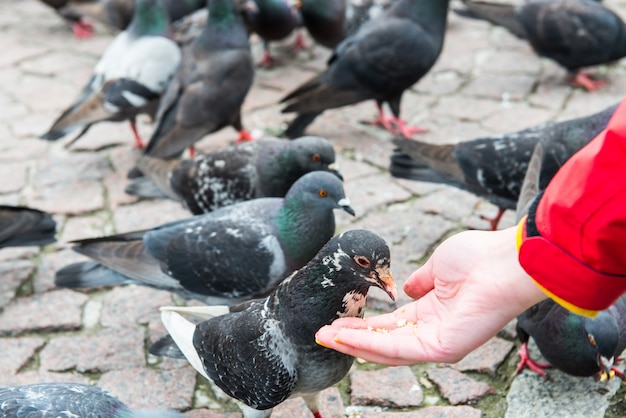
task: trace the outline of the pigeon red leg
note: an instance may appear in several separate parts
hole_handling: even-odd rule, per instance
[[[82,39],[91,37],[94,33],[94,29],[92,24],[81,19],[73,24],[73,29],[74,37],[78,39]]]
[[[506,209],[502,208],[499,208],[496,216],[492,218],[490,218],[484,215],[481,215],[480,218],[490,223],[490,230],[493,231],[497,230],[498,226],[499,223]]]
[[[253,141],[254,139],[250,133],[244,129],[239,132],[239,136],[236,141],[236,143],[239,143],[247,141]]]
[[[590,92],[592,92],[596,90],[600,87],[606,84],[606,82],[602,80],[594,80],[590,74],[580,71],[572,75],[569,75],[568,78],[572,86],[577,87],[581,87],[585,89]]]
[[[624,373],[614,367],[611,368],[611,370],[616,374],[614,375],[618,377],[622,380],[625,380]]]
[[[146,146],[145,145],[140,136],[137,129],[136,124],[135,122],[131,120],[130,122],[130,126],[133,133],[135,142],[134,147],[138,149],[142,149]]]
[[[265,68],[269,68],[273,67],[276,63],[276,61],[271,55],[268,49],[264,49],[263,56],[257,63],[257,67]]]
[[[392,125],[395,125],[395,131],[390,131],[395,134],[400,134],[408,139],[412,138],[415,134],[419,133],[423,133],[427,131],[425,128],[415,126],[407,125],[405,121],[400,118],[398,118],[391,116],[387,119],[389,119]]]
[[[376,119],[370,123],[375,126],[380,126],[389,131],[395,134],[396,133],[392,131],[396,128],[391,124],[390,118],[389,118],[384,115],[384,112],[383,107],[377,104],[378,111],[378,115]]]
[[[528,352],[528,347],[527,343],[522,343],[520,348],[518,352],[519,358],[520,356],[520,361],[517,366],[515,374],[520,373],[523,369],[526,366],[533,371],[538,374],[546,378],[548,377],[546,372],[543,369],[552,367],[549,364],[537,362],[531,358]]]
[[[195,157],[196,153],[195,147],[193,145],[188,147],[189,157],[189,158],[193,159]]]
[[[294,43],[292,47],[294,52],[297,53],[299,52],[307,49],[307,47],[304,41],[304,38],[302,34],[301,30],[297,30],[296,37]]]

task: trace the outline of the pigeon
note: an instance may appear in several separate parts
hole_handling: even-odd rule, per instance
[[[133,232],[107,237],[77,241],[74,250],[95,260],[72,264],[57,271],[55,280],[56,286],[76,288],[135,283],[175,292],[186,298],[193,298],[208,304],[233,304],[265,295],[290,273],[306,264],[333,235],[335,230],[334,209],[342,209],[354,216],[354,211],[345,195],[341,182],[335,175],[322,171],[314,171],[305,175],[295,182],[284,198],[262,198],[231,205],[207,214],[165,224],[149,230]]]
[[[67,6],[73,3],[86,3],[94,1],[92,0],[41,0],[42,3],[55,10],[56,13],[64,19],[72,24],[73,31],[75,38],[86,38],[91,36],[93,32],[93,26],[79,15],[66,10],[65,9]]]
[[[76,130],[83,129],[72,143],[85,134],[92,124],[102,121],[129,121],[135,138],[136,147],[144,147],[135,125],[135,119],[138,114],[145,113],[154,115],[160,98],[170,81],[181,59],[180,49],[172,39],[168,21],[168,17],[161,0],[137,0],[137,6],[132,22],[128,29],[118,35],[106,50],[96,66],[93,75],[75,102],[59,116],[48,131],[40,137],[49,140],[56,140]]]
[[[516,329],[521,345],[519,352],[520,360],[516,372],[518,374],[525,366],[547,378],[544,368],[552,366],[570,375],[583,377],[595,375],[605,380],[616,375],[623,379],[623,374],[613,367],[614,362],[626,347],[626,296],[622,296],[616,303],[593,318],[578,315],[559,305],[551,299],[547,299],[533,306],[518,316]],[[542,354],[550,364],[536,362],[529,356],[527,348],[529,337],[533,338]]]
[[[334,49],[343,40],[354,33],[366,21],[377,18],[396,0],[383,1],[379,0],[302,0],[300,10],[303,25],[317,43],[327,48]]]
[[[485,198],[500,208],[498,215],[490,221],[492,230],[496,229],[502,215],[506,209],[516,210],[520,191],[531,155],[540,139],[546,137],[546,160],[542,168],[541,188],[545,187],[561,165],[574,153],[585,145],[604,129],[618,105],[614,105],[598,113],[585,117],[559,122],[550,122],[520,131],[497,136],[480,138],[455,144],[432,144],[415,140],[409,141],[395,138],[394,143],[398,148],[391,157],[390,172],[394,177],[452,185]]]
[[[0,248],[9,247],[34,246],[43,246],[55,242],[56,224],[51,215],[45,212],[31,208],[16,206],[0,205]]]
[[[198,154],[192,159],[179,159],[165,160],[143,156],[136,165],[146,177],[135,178],[126,188],[126,193],[147,197],[168,197],[181,202],[194,214],[207,213],[224,206],[243,201],[261,197],[284,197],[293,183],[303,175],[311,171],[324,170],[330,171],[340,176],[332,167],[335,161],[335,153],[330,141],[320,137],[308,136],[292,140],[268,138],[250,142],[234,144],[209,154]]]
[[[527,41],[538,55],[552,60],[567,70],[569,79],[572,84],[593,91],[605,83],[600,80],[595,80],[588,74],[581,71],[581,68],[603,64],[618,60],[626,55],[626,27],[620,17],[601,3],[591,0],[530,0],[517,5],[479,1],[463,0],[465,8],[454,11],[463,16],[484,20],[505,28],[514,35]]]
[[[367,100],[375,100],[380,114],[373,124],[380,124],[394,134],[401,134],[408,138],[424,129],[408,126],[400,117],[400,103],[403,92],[414,84],[430,70],[438,58],[443,45],[449,0],[398,0],[379,18],[366,22],[358,31],[340,43],[329,59],[324,72],[298,87],[281,100],[288,105],[281,112],[286,113],[297,112],[298,116],[290,122],[284,134],[291,138],[301,136],[308,125],[325,110],[345,106]],[[393,116],[385,117],[382,106],[388,102]]]
[[[149,142],[144,151],[144,155],[163,158],[176,158],[187,148],[204,137],[229,125],[234,127],[240,134],[238,141],[252,139],[249,133],[242,128],[240,110],[253,81],[254,69],[247,32],[240,10],[251,5],[246,1],[241,5],[233,0],[208,0],[209,17],[203,30],[193,43],[183,50],[182,62],[161,101],[157,114],[156,127]]]
[[[186,417],[181,413],[169,410],[140,410],[132,409],[115,397],[108,391],[98,387],[79,383],[68,383],[50,382],[35,384],[0,388],[0,414],[4,417],[70,417],[93,418],[182,418]]]
[[[310,262],[287,278],[265,299],[250,301],[246,309],[235,312],[214,307],[162,307],[162,320],[168,332],[194,368],[206,378],[211,380],[227,394],[247,405],[243,409],[245,417],[269,417],[272,408],[290,398],[303,397],[314,416],[320,418],[319,392],[339,382],[351,368],[354,358],[317,344],[314,336],[318,329],[341,317],[362,317],[369,287],[382,288],[393,300],[397,300],[397,291],[390,269],[390,254],[388,246],[382,238],[368,230],[351,230],[332,238]],[[206,317],[216,313],[222,314],[195,325],[184,318],[180,313],[197,314]]]
[[[65,0],[66,5],[58,10],[63,17],[72,16],[79,17],[83,22],[86,18],[103,24],[111,28],[119,30],[125,30],[132,20],[135,9],[135,0]],[[163,0],[171,23],[179,20],[191,13],[206,6],[206,0]],[[41,0],[45,2],[59,0]]]
[[[250,31],[255,33],[263,40],[264,48],[263,58],[257,64],[257,66],[269,68],[277,63],[270,53],[269,44],[272,41],[282,40],[291,34],[301,21],[301,17],[295,0],[254,0],[258,10],[249,10],[244,12],[244,19]]]

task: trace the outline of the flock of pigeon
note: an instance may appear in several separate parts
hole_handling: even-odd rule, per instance
[[[201,374],[241,403],[245,417],[269,416],[273,407],[292,397],[303,397],[314,416],[320,418],[318,393],[343,379],[354,359],[315,344],[315,331],[339,317],[363,315],[368,288],[379,287],[395,301],[397,292],[390,269],[390,251],[383,239],[368,230],[351,230],[335,236],[335,209],[355,215],[343,187],[341,174],[333,168],[335,153],[331,140],[306,135],[307,126],[325,111],[369,100],[375,101],[379,114],[374,122],[395,136],[396,149],[389,170],[396,177],[454,185],[491,201],[502,210],[492,224],[494,230],[503,211],[519,208],[546,186],[561,164],[604,129],[616,106],[583,118],[531,127],[522,131],[450,145],[435,145],[413,139],[423,129],[406,124],[399,114],[403,92],[420,80],[438,60],[444,42],[449,0],[391,0],[387,2],[327,0],[43,0],[74,25],[76,37],[92,33],[91,19],[122,30],[105,52],[75,102],[54,121],[42,139],[57,140],[75,132],[75,141],[99,121],[128,121],[142,154],[129,174],[128,193],[143,197],[175,199],[196,216],[140,231],[76,241],[74,250],[90,259],[58,269],[55,282],[58,287],[80,288],[137,284],[171,291],[207,305],[203,307],[162,307],[162,319],[169,334],[150,347],[153,354],[184,358]],[[528,41],[537,54],[561,64],[573,84],[593,92],[601,83],[581,68],[611,62],[626,56],[626,28],[620,18],[603,4],[590,0],[530,0],[514,5],[467,0],[454,12],[470,18],[487,20]],[[518,334],[523,343],[520,364],[546,374],[524,349],[530,335],[553,366],[575,376],[589,376],[611,368],[626,344],[626,298],[593,319],[579,317],[546,300],[518,317]],[[296,114],[281,138],[254,139],[242,124],[241,107],[253,83],[255,67],[250,50],[249,33],[256,33],[266,45],[260,66],[276,65],[269,44],[305,29],[315,42],[334,50],[324,71],[285,95],[283,112]],[[172,411],[132,411],[105,391],[86,385],[51,383],[0,389],[0,410],[6,416],[28,416],[38,411],[68,411],[75,416],[130,416],[181,416]],[[50,215],[30,208],[1,206],[0,211],[0,247],[51,244],[56,226]],[[239,132],[237,143],[211,153],[196,154],[192,146],[204,137],[230,125]],[[138,133],[134,121],[139,114],[148,114],[154,119],[154,130],[146,144]],[[305,47],[299,35],[293,49]],[[191,158],[181,158],[188,148]]]

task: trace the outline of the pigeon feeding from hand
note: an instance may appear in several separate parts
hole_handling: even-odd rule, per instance
[[[175,411],[151,409],[140,410],[131,408],[119,400],[106,390],[90,385],[75,383],[63,383],[52,382],[9,387],[0,387],[0,414],[4,417],[70,417],[93,418],[185,418],[183,414]]]
[[[284,197],[293,183],[303,175],[309,172],[319,170],[331,171],[341,177],[332,167],[335,162],[335,154],[332,144],[325,138],[308,136],[292,140],[269,138],[249,142],[234,144],[211,153],[199,154],[192,159],[179,159],[165,160],[148,157],[141,157],[136,165],[144,176],[133,179],[126,189],[126,193],[147,197],[168,197],[181,202],[194,214],[206,213],[231,204],[260,197]]]
[[[0,205],[0,248],[9,247],[34,246],[40,246],[49,244],[55,242],[56,224],[51,215],[45,212],[31,208],[15,206]]]
[[[302,397],[315,417],[321,418],[318,393],[340,381],[350,369],[354,358],[317,344],[314,335],[321,327],[340,317],[363,317],[368,289],[373,286],[383,289],[393,300],[397,300],[397,291],[390,269],[390,254],[388,246],[382,238],[368,230],[351,230],[343,233],[331,239],[310,262],[287,278],[266,298],[249,302],[247,308],[234,312],[214,307],[162,307],[162,319],[166,329],[193,367],[206,378],[211,380],[226,393],[246,405],[243,409],[245,418],[269,417],[272,408],[290,398]],[[222,314],[194,326],[180,314],[198,315],[205,319],[217,313]]]
[[[76,130],[83,129],[72,143],[82,137],[94,123],[105,121],[129,121],[135,140],[136,147],[143,147],[143,143],[137,131],[135,121],[137,115],[144,113],[154,116],[161,96],[169,83],[181,59],[181,53],[178,46],[172,39],[167,12],[163,6],[162,0],[137,0],[136,7],[132,22],[127,29],[116,37],[104,53],[95,68],[91,78],[75,102],[60,115],[50,128],[41,138],[49,140],[57,140]]]
[[[443,46],[449,0],[398,0],[381,16],[366,23],[355,33],[339,44],[329,59],[324,72],[298,87],[281,100],[288,105],[281,112],[286,113],[297,112],[298,116],[290,122],[284,134],[291,138],[302,136],[307,126],[325,110],[349,105],[368,100],[376,100],[380,116],[372,123],[381,125],[390,132],[409,138],[424,129],[408,126],[400,117],[400,104],[403,93],[425,75],[437,61]],[[393,116],[386,117],[383,110],[384,102],[389,104]]]
[[[175,292],[186,298],[193,298],[208,304],[228,305],[267,295],[279,282],[295,270],[305,265],[335,233],[334,209],[341,209],[354,215],[339,178],[329,172],[315,171],[303,176],[293,184],[285,198],[262,198],[231,205],[209,213],[170,223],[149,230],[126,233],[114,236],[77,241],[74,250],[95,260],[71,264],[57,271],[55,281],[58,287],[80,288],[135,283]]]
[[[598,113],[588,116],[560,122],[550,122],[513,133],[483,138],[452,144],[433,144],[415,140],[409,141],[395,139],[394,143],[398,148],[391,158],[390,172],[392,176],[413,180],[447,184],[466,190],[488,200],[499,208],[499,212],[495,219],[485,219],[490,221],[492,230],[495,230],[502,215],[506,209],[515,210],[530,158],[538,142],[544,138],[546,145],[546,160],[543,164],[541,178],[541,187],[545,187],[563,163],[604,129],[618,106],[614,105]]]
[[[593,92],[605,82],[593,80],[590,75],[581,71],[581,68],[614,62],[626,56],[626,26],[618,15],[597,1],[589,0],[529,0],[516,5],[483,1],[463,0],[465,9],[454,10],[457,14],[486,21],[505,28],[514,35],[527,41],[538,55],[552,60],[567,70],[569,79],[572,84]]]

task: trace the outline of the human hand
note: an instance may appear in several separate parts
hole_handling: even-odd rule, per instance
[[[440,362],[453,363],[460,360],[471,351],[483,344],[511,320],[523,311],[546,297],[536,284],[532,281],[519,264],[515,240],[516,227],[498,231],[465,231],[446,240],[436,249],[430,259],[410,276],[404,286],[404,290],[410,297],[418,299],[391,313],[362,319],[352,318],[342,318],[320,329],[316,335],[317,342],[323,346],[373,362],[392,366],[413,364],[423,362]]]

